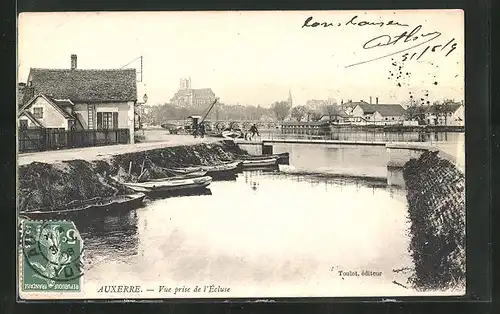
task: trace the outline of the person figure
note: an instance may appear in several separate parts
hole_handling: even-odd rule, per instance
[[[260,136],[260,135],[256,126],[256,124],[253,124],[250,129],[251,137],[252,140],[255,136],[255,135]]]
[[[199,134],[201,138],[204,138],[205,132],[205,127],[204,123],[200,123],[198,126]]]

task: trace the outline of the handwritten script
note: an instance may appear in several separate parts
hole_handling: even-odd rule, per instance
[[[441,37],[442,33],[438,31],[424,32],[422,25],[418,25],[410,31],[406,30],[395,35],[384,34],[371,38],[363,44],[362,49],[367,50],[375,49],[385,47],[396,47],[397,50],[371,59],[347,65],[346,68],[382,59],[396,55],[401,54],[402,61],[413,60],[419,60],[427,53],[443,52],[446,57],[458,47],[454,37],[445,44],[429,44]],[[361,20],[357,15],[345,22],[317,21],[311,16],[304,21],[302,28],[309,28],[350,27],[373,27],[386,28],[403,27],[409,29],[410,25],[392,20],[386,21],[373,21]],[[418,47],[424,46],[428,44],[424,49],[416,51]]]

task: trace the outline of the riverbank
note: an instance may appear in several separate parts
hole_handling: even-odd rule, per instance
[[[73,154],[72,160],[60,160],[63,158],[49,158],[42,156],[50,162],[33,161],[20,163],[18,170],[19,175],[18,196],[19,211],[32,210],[48,207],[64,205],[71,201],[111,196],[127,192],[109,179],[109,175],[121,177],[128,176],[129,170],[131,179],[137,178],[144,165],[152,178],[160,178],[170,175],[161,168],[176,167],[181,164],[206,165],[219,163],[229,155],[242,153],[243,152],[233,141],[219,141],[166,147],[136,145],[128,146],[129,151],[120,151],[116,146],[106,147],[109,151],[104,154],[94,154],[93,149],[84,156]],[[68,154],[67,151],[45,153],[57,156],[57,153]]]
[[[411,221],[411,239],[410,248],[415,264],[415,273],[410,279],[416,288],[423,290],[441,290],[465,287],[466,250],[465,201],[465,176],[458,168],[449,161],[439,156],[437,151],[433,152],[425,152],[417,159],[412,159],[406,163],[403,169],[403,176],[406,184],[409,217]]]

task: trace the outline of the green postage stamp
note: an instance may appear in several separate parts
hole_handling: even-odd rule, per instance
[[[22,272],[20,278],[20,290],[24,292],[54,292],[58,291],[63,292],[81,292],[81,280],[83,273],[83,241],[74,223],[66,220],[55,221],[23,220],[20,225],[20,260]]]

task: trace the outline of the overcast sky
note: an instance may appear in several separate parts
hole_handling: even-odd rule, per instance
[[[178,87],[180,77],[191,77],[193,88],[212,88],[223,103],[268,105],[275,101],[286,100],[290,89],[295,104],[303,104],[309,99],[359,100],[379,97],[379,103],[394,103],[408,99],[411,92],[417,100],[428,94],[429,100],[451,98],[464,99],[464,28],[462,11],[332,11],[244,12],[176,12],[109,13],[24,13],[19,17],[18,58],[18,79],[25,82],[30,68],[70,68],[70,54],[78,54],[78,68],[119,68],[143,54],[143,83],[138,83],[139,99],[147,92],[150,104],[168,102]],[[394,45],[363,49],[363,44],[373,38],[383,35],[397,36],[405,31],[409,33],[418,25],[422,25],[416,36],[439,31],[442,35],[428,43],[407,51],[408,59],[415,53],[414,59],[403,62],[403,52],[386,58],[350,67],[346,66],[392,53],[420,43],[434,36],[421,37],[414,41],[403,42],[404,38]],[[387,23],[392,20],[407,25],[363,26],[346,23],[357,15],[354,23],[365,21]],[[330,27],[302,27],[306,19],[311,16],[310,26],[314,21],[333,23]],[[432,52],[433,45],[443,45],[454,39],[443,51],[439,46]],[[141,64],[138,59],[127,67],[139,69]],[[415,60],[428,45],[432,45],[419,59]],[[374,46],[383,42],[379,40],[368,44]],[[456,48],[446,56],[454,43]]]

